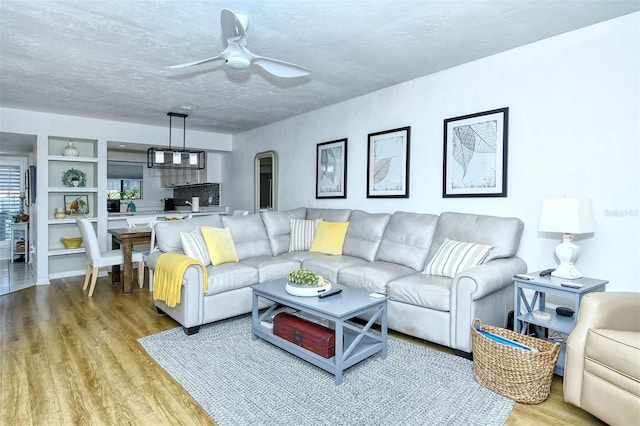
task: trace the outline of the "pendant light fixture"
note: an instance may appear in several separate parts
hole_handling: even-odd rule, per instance
[[[186,118],[188,114],[170,112],[166,114],[170,117],[169,130],[169,148],[159,148],[153,147],[148,149],[147,154],[147,168],[175,168],[198,169],[204,169],[206,166],[206,158],[205,151],[201,150],[186,150]],[[181,150],[172,148],[172,117],[183,118],[183,147]]]

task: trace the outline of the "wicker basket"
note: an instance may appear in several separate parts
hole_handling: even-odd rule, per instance
[[[472,340],[474,364],[474,375],[477,382],[488,389],[522,403],[531,404],[538,404],[546,400],[549,394],[555,366],[560,352],[560,344],[550,342],[521,334],[502,328],[482,324],[480,320],[476,318],[472,324]],[[479,333],[475,327],[539,350],[539,352],[527,351],[496,342]]]

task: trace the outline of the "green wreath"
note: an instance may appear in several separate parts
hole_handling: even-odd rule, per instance
[[[72,180],[78,180],[79,182],[78,187],[86,187],[86,177],[85,173],[76,169],[72,168],[63,173],[62,179],[62,183],[67,187],[74,187]]]

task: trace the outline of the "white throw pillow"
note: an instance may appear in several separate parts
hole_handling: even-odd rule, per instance
[[[308,251],[312,244],[316,231],[318,222],[323,219],[307,220],[290,219],[290,237],[289,252],[298,251]]]
[[[445,239],[445,241],[438,250],[434,257],[429,263],[423,272],[425,274],[443,276],[453,278],[459,273],[465,271],[481,264],[487,256],[492,248],[491,246]]]
[[[212,263],[209,254],[206,244],[200,229],[196,228],[193,232],[180,232],[180,236],[182,248],[186,256],[193,258],[202,262],[206,266]]]

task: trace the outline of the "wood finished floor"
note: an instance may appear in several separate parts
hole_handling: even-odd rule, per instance
[[[1,253],[0,256],[0,295],[15,291],[18,291],[35,285],[35,279],[33,276],[31,264],[25,264],[23,260],[12,263],[8,258],[3,258]]]
[[[137,342],[138,338],[178,326],[170,317],[157,315],[146,285],[142,290],[135,286],[133,295],[122,296],[119,286],[110,285],[109,278],[100,278],[91,300],[82,289],[82,277],[54,280],[51,285],[32,287],[0,297],[0,425],[69,425],[73,424],[198,425],[215,424],[189,394],[150,358]],[[549,399],[540,405],[517,404],[506,425],[532,425],[601,424],[598,420],[581,410],[563,402],[561,377],[555,376]],[[415,339],[390,333],[439,350],[450,350]]]

